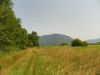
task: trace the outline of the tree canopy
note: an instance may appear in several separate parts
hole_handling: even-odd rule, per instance
[[[28,37],[31,42],[31,46],[39,46],[38,39],[39,41],[39,38],[36,32],[32,32],[31,34],[28,34]]]
[[[85,41],[81,41],[80,39],[74,39],[72,42],[72,46],[87,46],[89,44]]]
[[[4,49],[8,46],[14,46],[19,48],[23,48],[22,49],[27,47],[29,45],[30,41],[28,37],[28,34],[26,29],[22,28],[21,21],[20,19],[16,17],[12,9],[13,4],[11,0],[0,0],[0,50],[3,49]]]

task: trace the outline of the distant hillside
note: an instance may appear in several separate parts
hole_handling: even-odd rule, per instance
[[[91,40],[87,40],[88,43],[95,43],[100,42],[100,39],[95,39]]]
[[[72,38],[68,36],[60,34],[50,34],[52,35],[48,35],[40,36],[39,43],[41,46],[52,45],[59,45],[63,43],[71,44],[72,40]]]

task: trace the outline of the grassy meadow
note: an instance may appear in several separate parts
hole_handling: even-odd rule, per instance
[[[5,53],[1,52],[0,55],[0,75],[100,75],[100,45],[91,45],[87,47],[77,47],[63,46],[47,47],[30,48],[26,50],[9,52],[10,53]]]

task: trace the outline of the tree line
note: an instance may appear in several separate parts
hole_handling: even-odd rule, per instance
[[[5,50],[9,47],[16,47],[22,49],[29,47],[36,46],[40,45],[38,43],[39,36],[38,38],[38,36],[36,32],[28,33],[26,29],[22,28],[21,21],[20,19],[16,17],[12,8],[13,8],[13,4],[11,0],[0,0],[0,50]]]
[[[0,50],[4,50],[2,51],[6,50],[10,47],[14,47],[22,49],[29,47],[39,46],[38,39],[39,41],[39,35],[38,37],[37,32],[28,33],[26,29],[22,28],[21,21],[21,19],[16,17],[12,8],[13,8],[13,4],[11,0],[0,0]],[[87,43],[82,41],[78,39],[76,39],[72,41],[72,46],[86,46],[87,44]],[[65,43],[61,45],[66,45]]]
[[[89,45],[88,44],[86,41],[83,41],[79,39],[73,39],[70,45],[73,47],[77,46],[81,46],[85,47]],[[67,46],[69,44],[65,43],[62,43],[61,46]]]

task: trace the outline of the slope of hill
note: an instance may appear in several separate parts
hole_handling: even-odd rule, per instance
[[[100,39],[94,39],[90,40],[87,40],[88,43],[95,43],[100,42]]]
[[[50,45],[59,45],[63,43],[71,44],[72,40],[72,38],[68,36],[60,34],[50,34],[52,35],[48,35],[40,36],[39,43],[41,46]]]

